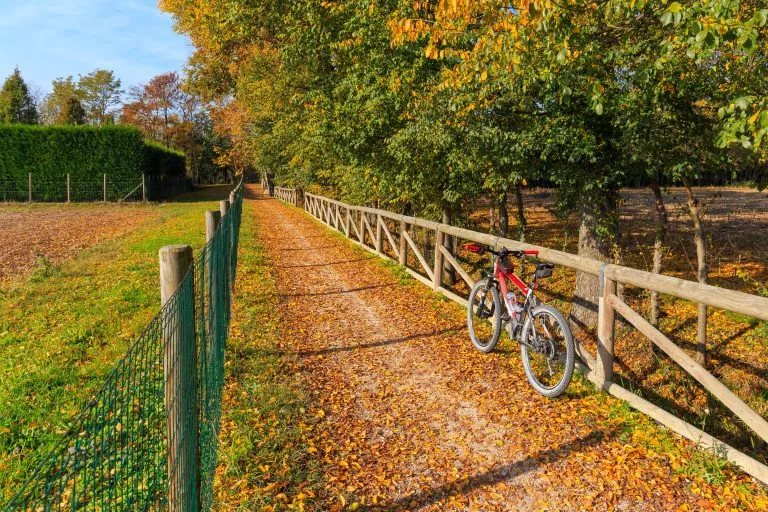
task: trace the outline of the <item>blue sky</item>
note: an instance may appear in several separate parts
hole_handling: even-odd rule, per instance
[[[28,84],[40,87],[45,92],[50,92],[52,79],[72,75],[75,79],[97,68],[112,69],[122,81],[123,89],[128,90],[131,86],[146,82],[155,75],[170,71],[181,71],[193,50],[187,38],[172,32],[172,18],[158,9],[156,0],[0,0],[0,80],[4,80],[17,65]]]

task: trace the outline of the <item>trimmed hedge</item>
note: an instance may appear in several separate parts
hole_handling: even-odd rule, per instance
[[[100,181],[105,173],[111,182],[139,182],[143,172],[149,176],[182,176],[186,174],[186,166],[184,154],[155,143],[145,141],[141,132],[133,127],[121,126],[104,127],[0,125],[0,180],[26,182],[28,173],[32,173],[34,182],[63,181],[68,173],[73,182]]]
[[[177,177],[186,175],[186,157],[184,153],[151,141],[145,141],[143,149],[144,151],[144,168],[146,173],[151,176],[168,176]]]

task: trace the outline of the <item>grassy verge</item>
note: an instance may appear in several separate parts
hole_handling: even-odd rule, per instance
[[[82,251],[74,258],[59,265],[42,264],[22,281],[0,287],[0,405],[0,503],[6,501],[66,429],[83,404],[99,387],[104,376],[124,354],[135,337],[159,310],[158,272],[157,255],[160,246],[176,243],[190,243],[197,252],[205,241],[204,211],[218,208],[217,200],[226,190],[209,189],[186,198],[188,202],[146,206],[150,211],[150,220],[131,233]]]
[[[311,457],[307,434],[312,428],[312,422],[306,418],[307,400],[295,375],[297,363],[282,353],[281,338],[288,334],[280,331],[280,305],[266,254],[256,239],[257,226],[250,211],[251,205],[246,204],[243,219],[240,247],[237,288],[234,300],[233,319],[227,353],[220,457],[215,489],[217,510],[259,510],[263,511],[306,510],[316,493],[320,473]]]

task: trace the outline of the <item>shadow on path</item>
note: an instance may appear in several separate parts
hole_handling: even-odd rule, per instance
[[[279,298],[299,297],[318,296],[340,295],[375,289],[386,288],[391,288],[395,286],[391,284],[382,284],[380,285],[372,285],[342,290],[336,290],[320,292],[301,293],[289,294],[278,294]]]
[[[355,345],[336,347],[314,350],[297,352],[296,355],[304,357],[342,352],[373,348],[396,344],[423,338],[427,338],[444,334],[457,332],[466,326],[460,325],[449,328],[395,338],[388,339],[376,342]]]
[[[318,263],[309,264],[287,265],[273,265],[273,268],[300,268],[321,267],[346,264],[364,261],[366,261],[366,258],[358,258],[354,259],[337,261]]]
[[[389,502],[373,506],[370,510],[412,510],[438,503],[445,498],[452,495],[465,495],[476,489],[487,486],[491,486],[535,470],[543,464],[554,462],[567,457],[572,453],[599,443],[607,437],[613,437],[615,430],[607,434],[599,430],[594,430],[590,433],[550,449],[540,451],[536,454],[516,462],[497,466],[486,472],[469,476],[468,479],[450,481],[439,486],[413,493]]]

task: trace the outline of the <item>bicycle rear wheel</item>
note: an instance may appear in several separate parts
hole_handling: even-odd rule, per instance
[[[575,348],[573,338],[567,322],[560,312],[552,306],[545,304],[541,304],[532,309],[523,327],[522,334],[521,352],[524,369],[529,382],[536,391],[546,397],[553,398],[562,394],[570,383],[575,365]]]
[[[484,279],[476,283],[470,292],[467,310],[467,321],[470,337],[474,346],[480,351],[486,353],[490,352],[495,348],[501,333],[501,303],[498,291],[496,287],[488,284],[488,280]]]

